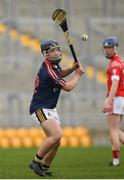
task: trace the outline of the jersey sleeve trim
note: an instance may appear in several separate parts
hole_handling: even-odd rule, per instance
[[[55,80],[63,87],[65,86],[66,81],[64,79],[60,79],[56,73],[54,71],[49,64],[45,63],[48,70],[48,72],[51,78]]]
[[[113,75],[111,78],[111,80],[118,80],[119,82],[120,78],[120,77],[116,75]]]

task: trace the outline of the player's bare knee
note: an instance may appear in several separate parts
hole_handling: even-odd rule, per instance
[[[60,132],[56,132],[53,136],[55,143],[59,143],[57,142],[61,141],[62,135],[62,133]]]

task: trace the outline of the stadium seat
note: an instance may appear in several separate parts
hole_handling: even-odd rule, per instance
[[[63,136],[65,137],[69,137],[73,135],[73,128],[69,127],[65,127],[64,129],[63,127]]]
[[[5,136],[7,136],[9,138],[14,138],[12,137],[16,136],[16,129],[12,128],[7,128],[5,131]]]
[[[25,137],[23,138],[22,139],[22,146],[26,148],[30,148],[33,147],[33,142],[31,138],[29,137]]]
[[[80,139],[80,144],[81,146],[87,148],[85,147],[90,147],[92,143],[91,142],[91,137],[87,135],[83,137]]]
[[[37,39],[32,39],[30,45],[31,50],[37,53],[38,51],[40,54],[41,49],[40,51],[40,41]]]
[[[18,137],[12,137],[9,139],[10,143],[10,147],[16,148],[20,148],[22,146],[21,139]]]
[[[30,35],[25,34],[21,34],[19,38],[20,44],[25,47],[30,47],[30,45],[32,41],[30,37],[28,36]]]
[[[28,130],[28,134],[31,138],[35,138],[35,137],[39,136],[39,132],[38,128],[32,128]]]
[[[78,147],[79,145],[79,139],[75,136],[71,136],[70,138],[69,136],[68,143],[69,141],[69,146],[74,147]]]
[[[67,147],[68,145],[68,138],[64,137],[62,137],[61,142],[61,147]]]
[[[20,128],[18,129],[17,130],[17,134],[16,135],[21,138],[29,137],[28,136],[28,130],[25,128]]]
[[[92,79],[94,77],[95,73],[95,69],[91,66],[87,66],[86,70],[86,74],[89,79]]]
[[[2,23],[0,23],[0,33],[2,33],[6,32],[7,28],[7,25]]]
[[[2,137],[0,140],[0,147],[3,148],[9,148],[10,146],[10,142],[8,138],[6,137]]]
[[[89,134],[89,132],[87,128],[80,127],[76,127],[75,129],[74,127],[74,135],[81,138],[82,137],[87,134]]]
[[[12,40],[15,41],[18,39],[19,35],[16,29],[10,29],[9,31],[9,35]]]
[[[101,71],[97,71],[96,74],[96,78],[98,82],[102,84],[106,84],[106,76],[105,72]]]
[[[1,128],[0,129],[0,137],[1,139],[4,135],[5,137],[5,130]]]
[[[35,137],[37,138],[33,139],[33,146],[38,148],[43,142],[43,138],[39,137]]]

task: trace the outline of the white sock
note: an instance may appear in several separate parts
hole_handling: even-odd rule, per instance
[[[113,160],[113,165],[117,166],[119,163],[119,159],[115,158]]]

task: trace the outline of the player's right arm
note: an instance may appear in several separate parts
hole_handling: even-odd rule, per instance
[[[70,74],[76,69],[80,67],[79,62],[74,62],[71,67],[65,68],[67,69],[62,69],[61,74],[62,78],[68,76]]]
[[[79,68],[75,70],[75,73],[71,80],[67,81],[63,87],[62,89],[66,91],[71,91],[77,84],[80,78],[80,77],[84,72],[82,68]]]
[[[73,72],[75,70],[81,66],[81,67],[83,71],[84,74],[84,70],[79,62],[74,62],[71,67],[65,68],[67,69],[62,70],[61,74],[62,78],[67,76]]]

